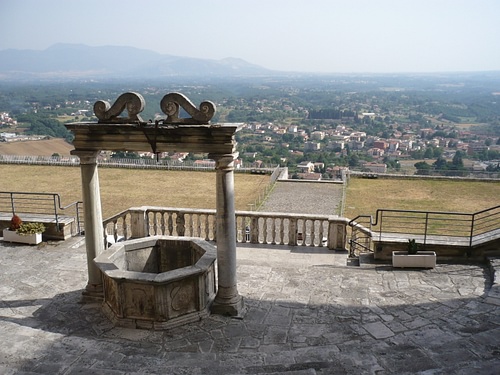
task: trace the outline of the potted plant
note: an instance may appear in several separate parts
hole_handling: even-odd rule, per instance
[[[45,230],[45,226],[41,223],[32,222],[28,223],[24,223],[18,215],[14,214],[11,220],[9,227],[3,230],[3,237],[4,241],[23,243],[30,244],[37,244],[42,242],[42,234]]]
[[[392,251],[392,261],[393,267],[424,268],[434,268],[436,264],[436,253],[433,251],[423,251],[419,250],[419,245],[415,239],[409,239],[407,246],[407,251]]]
[[[408,242],[408,254],[414,255],[417,254],[419,246],[415,239],[409,239]]]

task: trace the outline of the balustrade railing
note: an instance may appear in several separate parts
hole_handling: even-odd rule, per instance
[[[324,247],[337,250],[345,250],[347,219],[336,216],[278,213],[248,211],[236,211],[236,226],[237,242],[255,244]],[[103,221],[106,246],[121,240],[157,235],[185,236],[202,238],[208,241],[216,241],[216,211],[208,209],[191,209],[152,207],[129,208]]]

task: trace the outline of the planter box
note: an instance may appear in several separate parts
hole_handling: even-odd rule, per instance
[[[42,233],[38,233],[25,235],[21,235],[19,234],[14,231],[10,231],[9,229],[4,229],[3,232],[3,239],[4,241],[20,243],[31,244],[38,244],[42,242]]]
[[[436,265],[436,253],[433,251],[420,251],[416,254],[409,254],[405,251],[392,251],[392,263],[393,267],[408,268],[434,268]]]

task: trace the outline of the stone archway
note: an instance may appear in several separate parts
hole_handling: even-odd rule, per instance
[[[235,136],[238,126],[231,124],[209,124],[215,112],[215,105],[209,101],[201,102],[199,110],[184,95],[177,93],[169,93],[161,99],[160,107],[167,117],[153,122],[146,122],[141,119],[140,114],[144,108],[145,102],[141,94],[130,92],[121,95],[112,106],[104,101],[95,102],[94,113],[98,119],[98,123],[73,123],[64,125],[75,135],[74,142],[75,149],[72,153],[80,158],[83,200],[85,216],[85,234],[88,270],[88,282],[84,292],[85,296],[102,298],[102,279],[100,271],[93,262],[94,258],[104,250],[104,240],[97,158],[101,150],[118,151],[152,151],[156,153],[175,151],[207,153],[216,163],[216,212],[217,234],[218,289],[211,312],[233,316],[240,315],[243,309],[243,300],[237,291],[236,268],[236,234],[234,196],[234,162],[237,156]],[[179,117],[180,107],[192,117],[188,118]],[[121,116],[126,109],[129,116]]]

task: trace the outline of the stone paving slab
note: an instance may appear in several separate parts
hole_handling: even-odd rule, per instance
[[[81,304],[81,292],[86,283],[86,265],[85,250],[81,238],[35,246],[22,246],[0,242],[0,374],[273,374],[302,375],[327,374],[496,374],[500,365],[500,307],[492,269],[482,264],[438,264],[434,270],[396,270],[386,264],[365,264],[361,267],[348,266],[345,253],[332,252],[322,248],[238,246],[238,265],[239,291],[244,296],[247,310],[243,320],[213,315],[199,322],[165,331],[147,331],[113,327],[101,312],[99,304]]]

